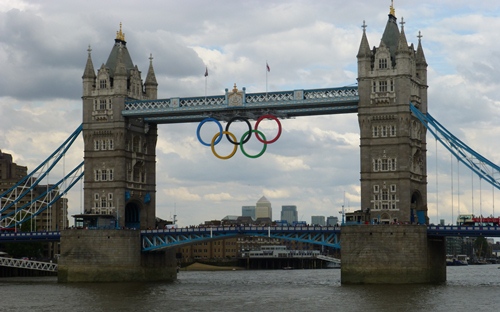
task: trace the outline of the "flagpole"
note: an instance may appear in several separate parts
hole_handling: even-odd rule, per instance
[[[265,67],[266,75],[266,101],[268,100],[268,78],[269,66],[267,60],[266,61],[266,69]]]
[[[205,102],[206,104],[207,94],[207,85],[208,73],[208,69],[206,66],[205,76],[204,74],[205,78]]]

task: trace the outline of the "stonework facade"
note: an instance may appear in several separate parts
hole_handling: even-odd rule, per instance
[[[428,237],[426,225],[364,225],[362,226],[346,226],[341,228],[342,246],[341,284],[386,284],[441,283],[446,281],[445,237]]]
[[[392,6],[388,21],[379,46],[370,49],[366,34],[366,25],[363,26],[363,34],[357,57],[358,61],[358,85],[359,95],[358,118],[360,130],[361,206],[362,211],[368,213],[371,222],[382,223],[427,223],[426,129],[416,117],[412,115],[409,108],[410,102],[423,112],[427,113],[427,65],[423,51],[420,38],[416,50],[413,44],[408,45],[402,21],[400,32]]]
[[[133,63],[126,46],[125,36],[120,28],[110,54],[106,63],[101,65],[96,75],[92,61],[90,47],[83,79],[83,129],[85,162],[84,193],[84,214],[75,217],[85,221],[85,226],[102,228],[106,227],[146,229],[155,227],[156,183],[156,155],[157,125],[144,122],[142,119],[127,118],[122,116],[126,100],[144,100],[157,98],[157,84],[152,64],[152,56],[145,83],[143,84],[140,71]]]
[[[63,283],[82,282],[101,282],[154,281],[172,281],[176,279],[177,263],[173,249],[147,253],[141,253],[140,230],[78,230],[72,229],[61,232],[61,255],[58,265],[58,281]]]

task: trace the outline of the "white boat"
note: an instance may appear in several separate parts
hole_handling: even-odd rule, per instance
[[[339,269],[341,268],[341,264],[340,263],[332,262],[328,262],[327,266],[326,267],[326,268],[333,269]]]
[[[282,245],[270,245],[268,246],[261,246],[261,250],[255,250],[249,251],[248,256],[251,258],[271,258],[269,257],[276,258],[310,258],[315,257],[321,253],[317,250],[289,250],[286,246]]]

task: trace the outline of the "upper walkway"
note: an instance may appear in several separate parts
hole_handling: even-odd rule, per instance
[[[225,95],[162,99],[154,100],[143,100],[127,101],[121,115],[128,117],[144,118],[146,122],[157,124],[193,122],[198,122],[208,117],[226,121],[236,116],[256,119],[265,114],[272,114],[279,118],[290,118],[300,116],[348,113],[357,113],[359,99],[358,86],[350,87],[284,91],[261,93],[246,93],[245,88],[241,90],[234,89],[230,91],[226,90]]]

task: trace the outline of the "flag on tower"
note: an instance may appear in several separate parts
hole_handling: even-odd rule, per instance
[[[206,70],[204,76],[207,77],[208,75],[208,69],[206,66]]]
[[[268,72],[270,72],[270,68],[267,62],[266,63],[266,67]]]

